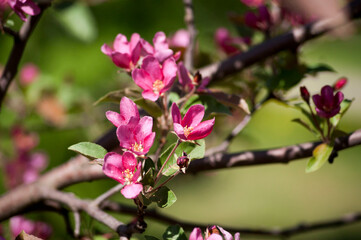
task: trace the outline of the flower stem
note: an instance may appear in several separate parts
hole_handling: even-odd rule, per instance
[[[162,183],[157,187],[148,192],[149,193],[151,193],[156,192],[156,191],[167,183],[180,173],[180,170],[179,170],[171,176],[165,181]]]
[[[177,142],[171,152],[168,156],[166,160],[163,164],[156,177],[154,185],[155,184],[159,181],[159,180],[161,176],[161,174],[165,166],[171,157],[174,153],[177,148],[181,142],[179,138],[177,141]]]
[[[327,142],[327,141],[326,137],[325,137],[323,132],[321,128],[320,127],[319,123],[316,118],[314,113],[310,105],[311,104],[307,104],[310,110],[312,118],[318,131],[320,132],[321,136],[323,142]]]

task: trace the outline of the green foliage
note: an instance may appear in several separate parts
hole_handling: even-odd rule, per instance
[[[306,173],[308,173],[316,171],[322,167],[328,160],[332,153],[333,149],[333,147],[335,146],[324,143],[323,143],[319,145],[313,150],[313,156],[307,163],[306,169]]]
[[[160,240],[157,238],[152,236],[146,235],[144,236],[146,240]]]
[[[81,142],[68,147],[68,149],[76,152],[88,158],[93,159],[102,159],[107,154],[107,150],[105,149],[101,146],[97,144],[89,142]]]
[[[149,199],[151,202],[155,202],[159,207],[163,208],[167,208],[174,204],[175,203],[177,199],[176,196],[172,190],[165,186],[163,186],[157,190]]]
[[[59,21],[67,32],[79,40],[85,42],[91,42],[95,40],[97,36],[97,29],[95,20],[90,10],[89,6],[86,5],[80,2],[74,2],[74,3],[58,11],[56,15]]]
[[[178,225],[172,225],[167,228],[163,235],[163,239],[166,240],[187,240],[187,238],[183,229]]]
[[[143,98],[140,98],[134,101],[137,105],[143,109],[150,115],[155,118],[158,117],[162,116],[162,111],[157,103],[154,102]]]
[[[203,139],[195,141],[197,144],[190,142],[182,142],[177,148],[175,152],[170,158],[163,170],[162,173],[165,176],[170,176],[174,174],[175,172],[179,170],[179,168],[177,164],[177,161],[178,157],[182,156],[184,151],[186,153],[190,161],[194,159],[198,159],[204,157],[205,151],[205,143],[204,139]],[[171,145],[162,153],[158,162],[158,166],[161,167],[164,163],[176,144],[177,143],[175,143]]]
[[[193,105],[198,104],[202,104],[205,108],[205,115],[206,117],[210,115],[212,113],[217,113],[230,114],[230,110],[225,106],[219,102],[214,98],[210,96],[202,95],[195,95],[191,97],[190,97],[186,103],[185,104],[183,109],[181,109],[183,115],[184,114],[185,114],[189,108]]]
[[[340,120],[345,113],[349,108],[350,107],[353,100],[344,99],[341,104],[341,108],[340,113],[329,119],[334,128],[335,127],[338,125]]]
[[[126,96],[130,98],[139,98],[141,95],[139,89],[127,88],[125,88],[123,89],[109,92],[97,100],[94,104],[94,105],[98,105],[99,103],[106,102],[110,102],[119,103],[122,97]]]
[[[154,186],[154,176],[155,166],[153,160],[151,158],[147,158],[144,162],[144,163],[143,169],[144,175],[141,181],[143,184],[144,185]]]

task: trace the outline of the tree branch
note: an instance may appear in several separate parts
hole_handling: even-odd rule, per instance
[[[317,37],[327,32],[345,24],[349,22],[344,19],[345,13],[350,19],[354,19],[360,17],[361,9],[361,0],[354,0],[341,12],[331,18],[321,20],[295,29],[289,32],[271,39],[253,47],[249,51],[237,54],[227,59],[202,68],[199,70],[202,76],[205,77],[209,76],[212,80],[221,79],[229,75],[233,74],[242,70],[249,66],[261,61],[282,51],[290,49],[293,49],[307,41]]]
[[[150,210],[146,210],[145,217],[167,224],[179,224],[185,230],[191,231],[194,227],[199,227],[202,229],[206,229],[210,225],[219,225],[228,231],[234,233],[238,232],[245,235],[260,235],[265,236],[284,237],[288,237],[316,230],[345,226],[356,222],[361,221],[361,213],[359,212],[354,213],[345,215],[339,218],[310,223],[302,223],[297,225],[284,228],[276,228],[270,229],[237,227],[227,227],[221,224],[204,224],[180,220],[166,215],[158,212],[157,210],[154,209]],[[126,214],[136,214],[137,209],[134,207],[126,206],[119,203],[109,201],[105,201],[102,205],[102,209],[113,212],[121,213]]]
[[[194,22],[194,14],[192,0],[183,0],[185,11],[185,15],[184,19],[187,26],[187,30],[190,36],[190,42],[186,50],[184,58],[184,64],[186,68],[190,71],[194,71],[194,61],[195,43],[197,32]]]
[[[7,90],[15,76],[17,72],[19,63],[24,52],[24,50],[29,38],[36,26],[42,15],[44,11],[51,3],[43,3],[38,5],[41,10],[40,14],[33,16],[29,16],[26,22],[24,22],[18,34],[7,27],[3,30],[14,37],[14,44],[0,79],[0,109],[1,111],[1,106],[6,94]]]

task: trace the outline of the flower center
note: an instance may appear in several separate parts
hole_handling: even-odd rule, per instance
[[[160,80],[156,80],[153,84],[153,89],[154,93],[159,94],[159,93],[164,87],[164,83]]]
[[[129,171],[131,170],[127,169],[123,172],[123,176],[126,181],[130,183],[131,182],[133,177],[133,173]]]
[[[193,127],[189,127],[185,126],[184,129],[184,134],[187,138],[188,136],[191,132],[192,132],[194,128]]]
[[[143,152],[144,150],[143,145],[140,143],[135,143],[131,145],[133,146],[132,147],[133,151],[138,152]]]

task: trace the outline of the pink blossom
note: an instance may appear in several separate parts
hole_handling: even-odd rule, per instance
[[[47,224],[43,222],[37,221],[32,221],[27,219],[22,216],[15,216],[11,218],[10,219],[10,229],[13,237],[15,237],[21,233],[23,231],[24,231],[28,234],[29,234],[33,235],[42,239],[49,239],[52,232],[52,228]]]
[[[321,90],[321,95],[317,94],[312,96],[315,105],[316,107],[316,111],[319,116],[325,118],[330,118],[334,116],[339,113],[341,108],[340,105],[344,98],[344,96],[342,92],[336,92],[334,96],[334,91],[332,87],[328,85],[325,85]]]
[[[268,31],[272,24],[272,21],[271,16],[266,6],[264,5],[261,6],[259,6],[257,10],[258,11],[257,14],[253,12],[248,12],[246,13],[244,18],[245,20],[245,24],[250,27],[256,29],[263,31]]]
[[[258,7],[264,4],[264,0],[241,0],[242,3],[250,7]]]
[[[217,44],[221,49],[223,51],[227,54],[229,55],[234,54],[240,52],[240,49],[236,47],[242,44],[250,44],[250,38],[232,37],[229,32],[226,28],[218,28],[215,33],[214,37]]]
[[[111,122],[117,127],[128,124],[131,119],[132,118],[133,118],[138,121],[140,119],[138,110],[136,104],[130,99],[126,97],[123,97],[120,102],[120,113],[119,113],[112,111],[107,111],[106,114],[107,119]]]
[[[35,81],[36,79],[39,75],[39,71],[38,67],[34,64],[30,63],[24,65],[20,72],[20,83],[23,85],[27,85]]]
[[[132,73],[132,77],[137,85],[143,89],[142,95],[144,99],[155,101],[167,91],[170,89],[175,79],[177,71],[177,67],[175,62],[173,58],[169,58],[161,65],[155,57],[152,56],[148,56],[144,58],[141,69],[135,69]]]
[[[114,64],[121,68],[123,68],[127,71],[132,71],[136,66],[140,58],[141,50],[140,36],[135,32],[131,37],[130,42],[128,42],[127,37],[121,34],[117,35],[113,43],[113,47],[108,46],[110,45],[105,44],[101,47],[101,51],[105,54],[109,56],[112,60]]]
[[[21,151],[29,151],[35,147],[38,143],[38,138],[36,134],[26,132],[21,126],[14,126],[11,131],[11,133],[12,139],[16,148],[16,150]]]
[[[146,40],[142,39],[141,40],[143,55],[151,55],[155,57],[160,63],[162,63],[167,59],[173,56],[173,50],[169,49],[169,44],[168,46],[167,38],[164,32],[157,32],[154,37],[153,40],[154,47],[148,42]]]
[[[348,80],[347,78],[343,77],[339,79],[338,79],[333,86],[334,91],[335,90],[339,90],[341,89],[347,84]]]
[[[32,0],[7,0],[7,1],[10,6],[14,11],[23,21],[27,21],[26,16],[25,14],[32,15],[32,16],[37,15],[39,14],[41,10],[40,9]]]
[[[214,226],[207,228],[204,239],[200,228],[194,228],[190,235],[189,240],[223,240],[223,237],[226,240],[233,240],[233,236],[228,232],[219,226]],[[236,233],[234,237],[234,240],[240,240],[240,234],[238,233]]]
[[[186,141],[189,140],[196,140],[201,139],[206,137],[210,134],[213,129],[214,123],[215,123],[215,119],[208,120],[201,122],[204,116],[205,112],[204,106],[200,104],[192,105],[188,110],[183,119],[182,119],[180,111],[177,105],[173,103],[171,111],[172,111],[173,124],[175,133],[177,134],[179,138]]]
[[[132,121],[126,125],[122,125],[118,127],[116,134],[120,143],[120,147],[127,149],[138,155],[145,155],[149,150],[153,144],[155,136],[155,132],[152,132],[153,123],[153,119],[149,116],[141,117],[140,122]]]
[[[125,198],[132,199],[136,198],[140,193],[143,189],[142,184],[138,181],[140,177],[141,171],[141,161],[137,165],[137,161],[133,154],[129,152],[126,152],[122,155],[114,152],[110,152],[105,155],[103,169],[104,174],[113,179],[119,182],[124,185],[121,191]]]
[[[179,29],[181,30],[176,31],[174,35],[170,37],[168,41],[169,45],[169,47],[178,49],[181,48],[187,48],[190,43],[190,35],[188,31],[184,29]]]
[[[197,74],[193,77],[184,66],[183,62],[179,62],[178,65],[178,76],[179,82],[186,92],[190,92],[191,91],[196,87],[197,87],[197,92],[199,92],[206,91],[206,87],[211,79],[209,77],[202,79],[201,75]]]

